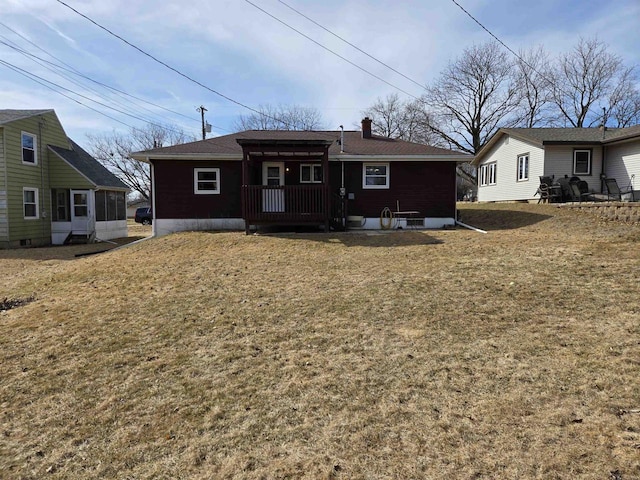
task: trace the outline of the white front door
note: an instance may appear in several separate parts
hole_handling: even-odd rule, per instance
[[[284,162],[263,162],[263,186],[281,187],[284,186]],[[263,211],[272,213],[285,211],[285,203],[284,190],[280,188],[267,189],[269,188],[263,190]]]
[[[91,234],[94,230],[94,225],[92,212],[91,191],[89,190],[71,190],[71,220],[72,232],[76,234]]]

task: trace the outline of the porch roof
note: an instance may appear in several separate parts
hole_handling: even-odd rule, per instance
[[[99,187],[121,190],[129,190],[129,187],[75,142],[69,139],[72,149],[67,149],[55,146],[49,145],[49,149],[80,173],[97,187]]]

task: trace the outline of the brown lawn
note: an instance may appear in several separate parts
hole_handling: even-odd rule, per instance
[[[188,233],[150,240],[100,255],[73,257],[85,247],[0,251],[0,301],[35,298],[32,302],[0,313],[0,479],[144,479],[275,478],[376,479],[381,478],[639,479],[640,471],[640,227],[600,221],[586,213],[571,212],[544,205],[475,205],[462,207],[462,221],[489,230],[487,235],[467,230],[378,234],[302,234],[246,236],[240,233]]]

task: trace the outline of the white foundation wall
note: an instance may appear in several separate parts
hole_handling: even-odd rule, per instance
[[[245,230],[245,220],[238,218],[226,218],[224,219],[154,219],[153,226],[153,232],[154,236],[162,236],[177,232],[186,231],[232,230]]]
[[[128,233],[127,220],[117,220],[113,221],[96,222],[95,226],[96,232],[96,238],[102,240],[111,240],[111,239],[127,237]]]

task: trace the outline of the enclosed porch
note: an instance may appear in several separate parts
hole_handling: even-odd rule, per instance
[[[329,172],[328,150],[333,141],[325,139],[299,140],[273,140],[237,139],[243,150],[242,181],[242,216],[245,223],[245,230],[248,234],[252,226],[307,225],[319,225],[327,231],[333,226],[343,225],[346,215],[343,198],[332,191]]]

